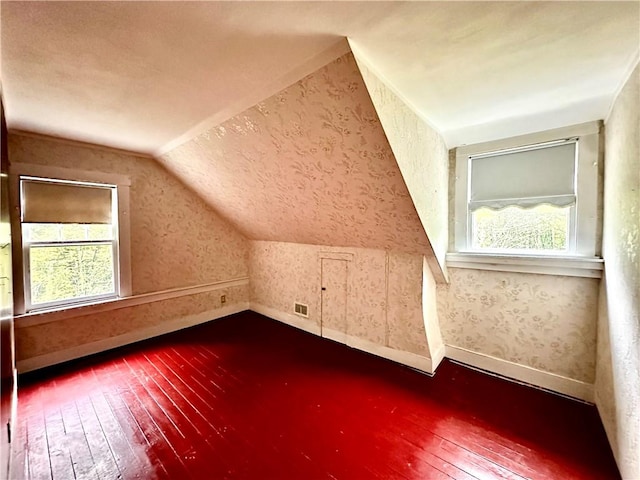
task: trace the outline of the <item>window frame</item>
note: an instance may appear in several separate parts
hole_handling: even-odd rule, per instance
[[[19,163],[10,166],[9,178],[10,182],[11,223],[13,243],[14,310],[16,315],[33,312],[62,310],[66,309],[111,301],[131,296],[131,281],[129,204],[130,180],[128,176],[94,171],[87,171],[57,167]],[[26,244],[35,243],[23,241],[20,182],[22,178],[27,178],[54,182],[84,184],[113,188],[114,192],[112,198],[114,215],[112,217],[113,238],[109,241],[117,250],[114,260],[114,278],[115,294],[95,296],[31,305],[28,290],[31,284],[27,282],[29,253],[25,252]],[[67,243],[92,243],[92,241],[71,241]]]
[[[111,190],[111,200],[112,220],[110,224],[111,230],[111,240],[79,240],[39,241],[25,240],[25,225],[31,225],[31,223],[26,223],[21,220],[21,231],[23,259],[24,300],[26,312],[30,312],[57,307],[62,307],[118,298],[120,294],[119,281],[119,269],[118,226],[117,209],[118,201],[116,185],[88,182],[71,181],[20,175],[19,179],[20,189],[20,205],[24,204],[24,192],[22,188],[22,181],[34,181],[51,184],[78,185],[88,188],[106,188]],[[82,246],[87,245],[110,245],[113,259],[113,291],[106,294],[78,297],[34,304],[32,300],[31,269],[31,247]]]
[[[599,232],[601,228],[601,179],[601,122],[597,121],[548,131],[478,144],[461,146],[455,149],[455,155],[453,205],[453,238],[452,246],[455,253],[477,255],[495,255],[498,262],[505,257],[566,258],[597,258],[600,252],[600,237]],[[563,252],[553,251],[493,250],[472,248],[472,220],[469,206],[471,157],[506,150],[532,146],[575,138],[577,142],[576,180],[576,202],[573,207],[573,233],[570,237],[569,250]]]

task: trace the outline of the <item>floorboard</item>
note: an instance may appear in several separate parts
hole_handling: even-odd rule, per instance
[[[127,479],[434,479],[478,480],[491,479],[616,479],[620,477],[594,407],[549,393],[495,378],[445,360],[433,378],[393,363],[295,329],[249,311],[200,326],[19,377],[18,414],[12,470],[13,480]]]

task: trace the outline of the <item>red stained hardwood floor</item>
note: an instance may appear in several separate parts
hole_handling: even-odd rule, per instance
[[[229,318],[21,377],[19,388],[18,426],[14,446],[12,478],[17,479],[261,479],[563,479],[609,479],[620,478],[594,407],[492,377],[445,360],[433,378],[384,360],[311,335],[247,311]]]

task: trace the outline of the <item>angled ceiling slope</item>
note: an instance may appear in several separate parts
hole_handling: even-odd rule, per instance
[[[433,250],[423,228],[353,56],[350,52],[262,102],[163,155],[158,160],[251,239],[333,246],[385,249],[434,256]]]
[[[604,118],[640,46],[640,2],[634,1],[387,2],[354,1],[230,2],[94,2],[4,1],[0,2],[2,45],[2,79],[8,129],[20,129],[156,155],[235,115],[348,51],[336,52],[332,59],[325,56],[341,39],[350,38],[361,53],[413,109],[444,135],[448,148]]]
[[[194,136],[193,130],[201,131],[233,116],[349,51],[343,36],[329,33],[301,31],[298,18],[310,9],[269,2],[258,4],[251,2],[99,2],[1,1],[0,8],[2,27],[2,74],[9,128],[113,147],[149,155],[159,154]]]
[[[442,281],[437,272],[447,276],[445,259],[449,242],[449,154],[443,138],[436,130],[429,125],[373,71],[370,65],[354,51],[354,55],[373,104],[410,194],[417,212],[435,253],[435,258],[427,258],[429,265],[437,280]]]

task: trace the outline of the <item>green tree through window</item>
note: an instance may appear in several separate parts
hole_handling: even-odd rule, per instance
[[[28,248],[30,287],[30,304],[35,306],[61,302],[67,300],[76,300],[114,295],[116,290],[115,283],[113,230],[111,225],[105,224],[23,224],[23,240]]]
[[[540,205],[533,208],[522,208],[513,206],[498,210],[483,208],[477,210],[472,213],[473,243],[474,248],[488,249],[546,251],[564,251],[568,249],[568,239],[570,212],[570,207],[563,208],[550,205]]]
[[[32,246],[30,254],[31,298],[31,304],[42,304],[62,300],[103,295],[115,292],[114,282],[113,253],[112,244],[98,244],[96,245],[50,246]]]

